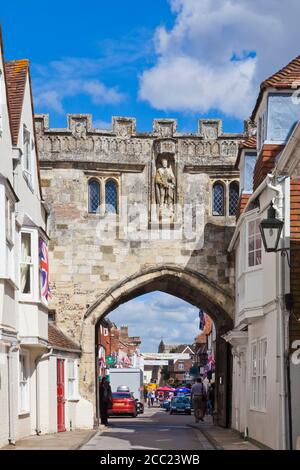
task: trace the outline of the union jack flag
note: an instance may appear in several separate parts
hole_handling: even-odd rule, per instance
[[[41,294],[42,300],[46,303],[48,303],[49,298],[50,294],[49,283],[49,270],[48,251],[46,242],[40,237],[39,240],[39,252],[40,262],[41,284]]]

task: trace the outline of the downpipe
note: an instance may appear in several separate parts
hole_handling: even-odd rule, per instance
[[[281,429],[280,449],[285,450],[288,448],[288,437],[287,414],[286,400],[287,398],[287,389],[288,371],[286,367],[288,337],[288,333],[286,321],[286,309],[285,305],[286,283],[286,258],[280,255],[280,267],[281,275],[279,281],[279,293],[278,311],[279,333],[280,376],[280,393],[279,391],[280,401]],[[278,185],[276,187],[276,177],[268,174],[269,180],[267,187],[277,193],[277,197],[272,200],[273,206],[279,219],[284,220],[285,218],[285,210],[283,192],[281,184],[287,177],[277,178]]]
[[[8,365],[8,401],[9,423],[9,432],[8,441],[10,445],[15,445],[16,441],[15,433],[14,420],[14,411],[15,407],[13,401],[14,394],[13,381],[13,353],[20,350],[20,342],[12,344],[9,350],[7,355]]]
[[[37,435],[41,435],[40,422],[40,398],[39,381],[40,383],[39,376],[39,363],[44,360],[49,358],[52,354],[53,352],[53,348],[52,348],[46,353],[44,353],[36,358],[35,360],[36,380],[36,430],[35,430]]]

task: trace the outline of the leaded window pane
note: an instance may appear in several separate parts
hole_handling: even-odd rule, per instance
[[[100,205],[100,187],[98,182],[96,181],[91,181],[89,184],[89,212],[91,213],[95,213],[97,212]]]
[[[231,216],[235,216],[236,214],[239,198],[239,187],[237,183],[232,183],[230,184],[229,197],[229,215]]]
[[[105,190],[105,200],[106,212],[109,213],[117,213],[117,184],[113,181],[109,181],[106,183]]]
[[[224,215],[224,188],[222,184],[218,183],[214,185],[213,190],[213,215],[216,216],[220,216]]]

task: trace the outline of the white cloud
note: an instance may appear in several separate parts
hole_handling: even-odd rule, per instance
[[[100,66],[99,61],[90,59],[69,58],[51,62],[46,66],[33,65],[33,89],[35,104],[39,109],[43,108],[48,110],[52,110],[61,114],[65,113],[64,106],[64,99],[82,95],[88,96],[94,104],[119,104],[127,97],[115,87],[108,87],[97,78],[95,78],[100,72]]]
[[[299,33],[298,20],[300,12],[300,2],[296,0],[288,0],[284,2],[277,0],[191,0],[168,0],[175,16],[174,28],[168,30],[164,27],[157,28],[154,39],[156,47],[157,61],[153,67],[143,72],[140,78],[139,97],[158,109],[178,111],[206,112],[212,109],[217,109],[225,114],[243,118],[249,115],[257,95],[259,82],[283,66],[291,59],[299,54]]]
[[[194,307],[182,300],[167,294],[160,292],[155,292],[137,298],[122,305],[110,314],[108,317],[118,325],[127,324],[129,328],[129,335],[140,335],[142,339],[141,351],[156,352],[162,336],[165,343],[192,343],[199,332],[198,328],[199,324],[198,309]]]

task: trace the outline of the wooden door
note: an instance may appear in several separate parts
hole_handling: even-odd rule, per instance
[[[64,373],[64,360],[62,359],[57,359],[57,428],[58,432],[62,432],[66,431],[65,424],[65,396]]]

